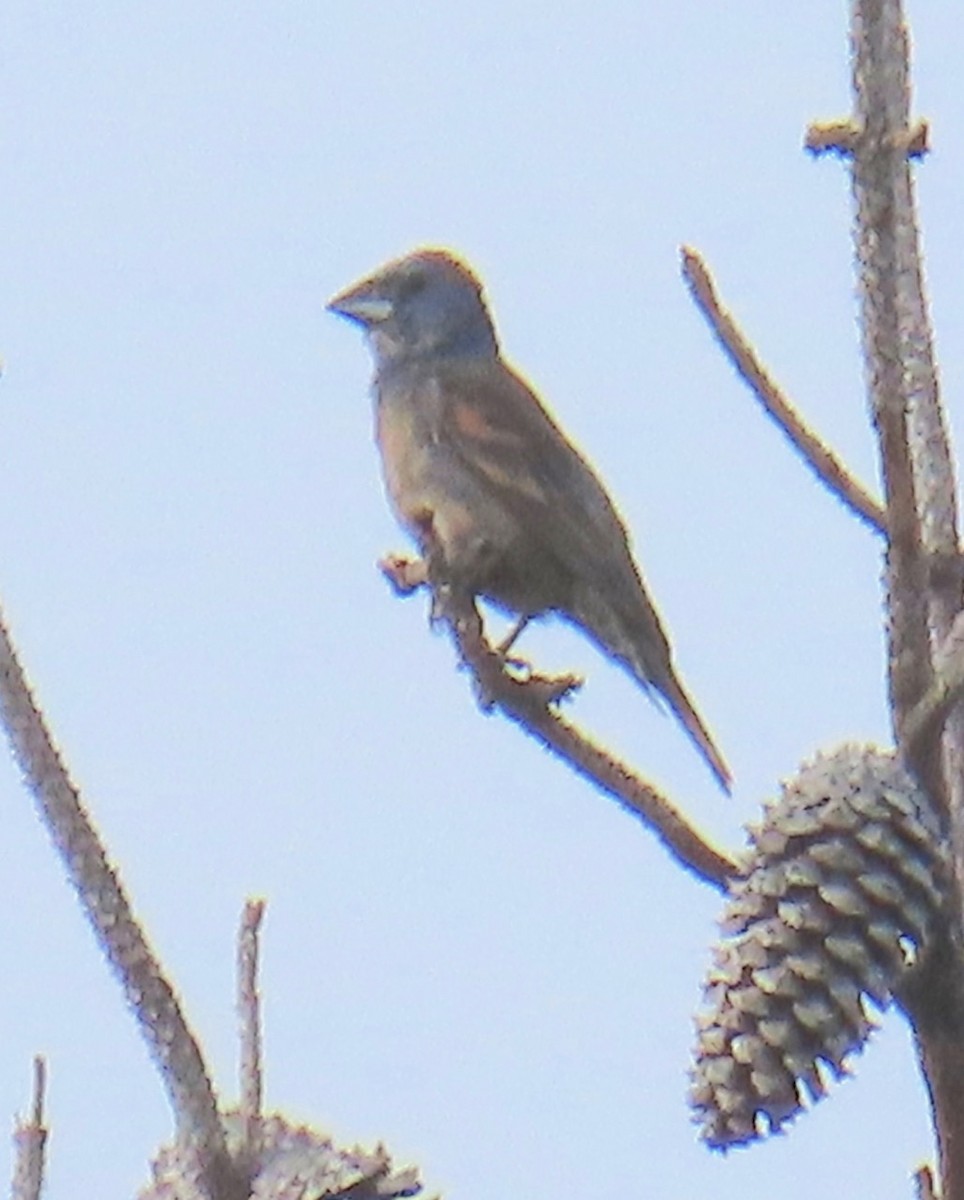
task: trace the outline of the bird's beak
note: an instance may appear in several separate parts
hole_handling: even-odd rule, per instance
[[[327,305],[327,310],[344,317],[367,328],[382,323],[392,315],[394,308],[392,302],[379,293],[371,280],[365,280],[358,284],[354,285],[332,298]]]

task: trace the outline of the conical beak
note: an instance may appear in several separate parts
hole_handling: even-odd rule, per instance
[[[338,294],[330,300],[326,306],[327,310],[350,320],[367,328],[385,321],[393,314],[393,303],[378,292],[377,284],[372,279],[366,279]]]

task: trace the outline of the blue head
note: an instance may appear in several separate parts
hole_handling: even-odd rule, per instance
[[[497,357],[498,347],[494,328],[482,297],[480,283],[466,266],[446,251],[421,249],[391,262],[334,297],[326,307],[364,328],[378,368],[400,365],[408,361],[428,357]]]

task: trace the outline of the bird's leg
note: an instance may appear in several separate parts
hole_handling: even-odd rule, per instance
[[[508,661],[507,656],[509,651],[520,636],[531,620],[531,615],[523,615],[516,622],[509,632],[495,648],[495,653]]]
[[[533,618],[529,613],[518,618],[505,637],[493,648],[494,652],[502,661],[504,667],[508,667],[518,672],[524,677],[532,676],[533,670],[532,664],[525,659],[509,656],[509,652]]]

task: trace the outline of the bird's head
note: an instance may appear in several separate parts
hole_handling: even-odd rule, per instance
[[[389,263],[334,297],[326,308],[362,326],[368,336],[376,362],[380,366],[428,356],[495,356],[498,352],[496,336],[481,293],[481,284],[467,267],[448,252],[424,248]]]

